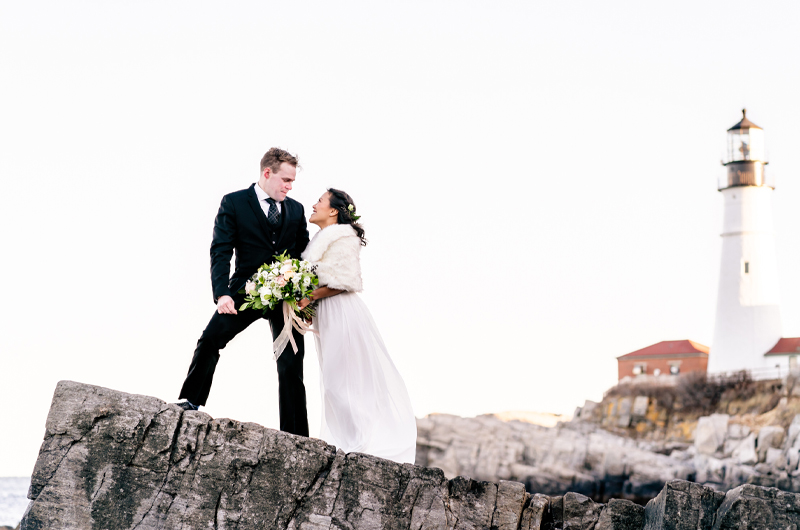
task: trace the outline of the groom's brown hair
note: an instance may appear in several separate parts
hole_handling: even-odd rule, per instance
[[[268,166],[274,174],[280,170],[280,165],[285,162],[295,167],[298,167],[298,157],[282,149],[275,147],[268,150],[261,159],[260,168],[262,174]]]

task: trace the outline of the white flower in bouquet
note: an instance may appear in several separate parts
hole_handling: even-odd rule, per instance
[[[257,291],[259,295],[270,294],[272,290],[268,284],[265,284],[258,288]]]
[[[282,273],[282,275],[285,280],[289,280],[295,276],[295,271],[290,269],[290,270],[287,271]]]

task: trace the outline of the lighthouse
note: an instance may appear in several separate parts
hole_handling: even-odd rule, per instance
[[[741,121],[727,130],[727,160],[723,162],[725,175],[718,187],[724,202],[721,261],[714,338],[709,354],[708,373],[716,373],[750,370],[755,374],[768,368],[775,368],[774,358],[765,356],[782,337],[777,264],[772,213],[772,195],[775,189],[765,178],[765,166],[764,131],[748,119],[743,109]]]

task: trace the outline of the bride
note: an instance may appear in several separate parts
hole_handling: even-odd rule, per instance
[[[328,189],[314,206],[309,221],[319,226],[320,230],[309,243],[301,257],[315,265],[320,287],[311,295],[317,306],[313,323],[319,334],[315,336],[321,375],[322,415],[320,438],[344,451],[365,453],[402,463],[415,463],[416,423],[407,390],[389,355],[377,328],[366,306],[356,293],[362,289],[359,257],[361,246],[366,245],[363,229],[357,221],[354,202],[348,194],[336,189]],[[310,302],[304,299],[299,306],[304,307]]]

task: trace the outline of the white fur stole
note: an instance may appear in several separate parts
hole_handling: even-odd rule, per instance
[[[362,282],[359,256],[361,248],[361,241],[352,226],[344,224],[333,224],[319,231],[311,240],[302,255],[302,259],[306,260],[317,266],[316,273],[319,279],[319,285],[331,288],[354,292],[362,291]]]

